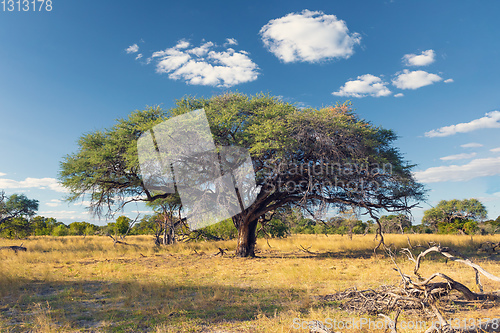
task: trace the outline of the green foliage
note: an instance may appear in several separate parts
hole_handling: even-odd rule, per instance
[[[261,237],[266,237],[270,236],[272,238],[285,238],[290,232],[290,228],[289,224],[282,220],[278,218],[274,218],[269,221],[263,226],[261,224],[261,232],[256,236]]]
[[[345,209],[354,206],[377,210],[384,208],[403,210],[409,208],[410,203],[422,199],[424,192],[422,185],[416,182],[411,171],[412,166],[407,163],[393,144],[397,137],[393,131],[375,126],[356,115],[348,103],[317,109],[301,109],[276,97],[264,94],[249,96],[237,93],[227,93],[209,98],[196,98],[188,97],[178,100],[174,108],[163,110],[158,107],[133,112],[127,119],[119,119],[114,127],[82,135],[78,145],[78,151],[64,158],[59,175],[60,182],[70,191],[70,202],[89,194],[93,211],[101,215],[106,208],[111,215],[111,207],[118,207],[131,197],[141,197],[153,202],[157,199],[170,198],[168,194],[151,193],[145,188],[141,178],[136,143],[141,134],[167,119],[201,108],[205,110],[214,141],[217,146],[236,146],[247,149],[250,153],[256,174],[256,185],[260,187],[259,200],[239,215],[233,217],[234,223],[239,228],[255,229],[258,220],[281,207],[301,204],[315,210],[321,201],[334,208]],[[323,172],[309,172],[308,167],[323,166],[342,166]],[[253,245],[248,242],[240,242],[249,244],[249,249],[238,249],[239,255],[253,255]],[[372,172],[381,166],[390,165],[390,170],[386,172]],[[348,227],[349,234],[356,226],[354,220]],[[291,188],[281,188],[282,184],[294,183]],[[351,167],[354,172],[344,172]],[[354,190],[351,184],[358,184]]]
[[[94,235],[97,231],[99,228],[98,226],[91,224],[87,222],[74,222],[68,225],[69,229],[68,231],[69,235]]]
[[[60,225],[59,225],[53,229],[52,234],[54,236],[67,236],[69,233],[69,231],[66,225],[62,224]]]
[[[116,223],[114,222],[108,222],[106,226],[103,229],[104,233],[107,234],[115,235],[116,233]]]
[[[115,225],[114,226],[114,233],[118,235],[125,235],[127,232],[130,226],[130,224],[132,221],[131,219],[125,216],[119,216],[116,221]]]
[[[157,217],[152,215],[145,215],[140,221],[133,226],[129,234],[134,235],[144,235],[155,234],[158,226],[157,225],[156,221]]]
[[[362,222],[361,220],[358,220],[352,231],[354,235],[355,234],[363,234],[368,226],[367,224]]]
[[[292,225],[292,229],[291,230],[292,233],[303,234],[312,234],[317,233],[316,224],[316,223],[313,219],[300,218],[297,222]]]
[[[422,221],[423,224],[436,230],[440,233],[454,233],[461,232],[469,234],[477,231],[479,227],[477,223],[485,219],[487,215],[487,211],[484,205],[476,199],[470,199],[458,200],[456,199],[447,201],[445,200],[440,201],[437,206],[425,211]]]
[[[178,193],[173,193],[164,198],[159,198],[153,201],[148,202],[146,205],[154,209],[155,214],[152,220],[155,224],[153,228],[157,244],[162,243],[165,245],[175,243],[176,239],[176,234],[185,226],[181,221],[180,213],[182,212],[182,204]],[[162,235],[162,239],[160,242],[160,235]]]
[[[107,130],[93,132],[83,135],[78,142],[79,148],[78,152],[67,156],[62,163],[59,175],[62,185],[70,190],[69,201],[75,201],[85,193],[91,194],[91,202],[95,204],[91,206],[94,213],[101,214],[106,207],[116,207],[115,204],[122,203],[123,198],[144,194],[142,181],[138,173],[139,167],[137,152],[137,140],[142,133],[163,120],[165,115],[165,111],[158,107],[153,107],[142,111],[133,112],[127,119],[120,119],[115,126]]]
[[[41,216],[36,216],[31,220],[32,224],[33,235],[40,236],[47,235],[51,235],[54,228],[63,223],[61,222],[56,222],[58,221],[54,218],[48,218]]]
[[[408,216],[403,214],[399,214],[395,215],[385,215],[381,216],[379,220],[382,226],[384,233],[403,233],[407,231],[411,230],[412,223]]]
[[[199,230],[203,235],[204,233],[205,238],[212,239],[223,239],[225,240],[237,238],[238,232],[231,219],[227,219],[220,222],[206,227]]]
[[[302,219],[291,231],[292,233],[303,234],[339,234],[343,235],[352,232],[352,234],[364,234],[371,224],[357,219],[347,219],[341,216],[337,216],[329,219],[328,221],[324,222],[319,221],[317,222],[311,219]]]
[[[16,217],[11,219],[10,219],[4,224],[5,228],[0,235],[3,237],[13,239],[18,239],[25,238],[31,235],[32,230],[30,221],[23,217]]]
[[[18,238],[25,237],[30,234],[30,223],[26,218],[32,217],[38,209],[38,201],[36,200],[29,199],[24,195],[13,194],[7,198],[2,190],[0,193],[0,232],[4,231],[8,229],[12,229],[12,233],[7,233],[7,235],[13,235]],[[20,230],[24,228],[27,230]]]
[[[413,225],[410,230],[410,231],[414,233],[425,234],[429,234],[433,233],[433,229],[423,224],[419,224],[417,225]]]

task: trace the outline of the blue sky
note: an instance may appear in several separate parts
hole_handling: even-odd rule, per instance
[[[131,111],[159,104],[166,108],[172,107],[175,100],[186,95],[207,97],[229,91],[237,91],[248,94],[267,92],[302,106],[320,107],[350,100],[357,113],[374,124],[393,129],[400,137],[396,143],[407,160],[417,165],[415,174],[429,189],[429,200],[413,213],[418,224],[424,211],[442,199],[478,198],[487,206],[490,219],[500,215],[500,120],[500,65],[499,21],[500,1],[444,1],[308,1],[254,1],[250,2],[164,1],[54,1],[52,11],[0,12],[0,188],[9,193],[22,193],[40,201],[39,215],[55,217],[64,222],[85,220],[102,224],[85,213],[84,206],[63,202],[65,194],[56,180],[62,158],[78,149],[76,143],[81,134],[112,126],[117,118],[126,117]],[[132,210],[144,211],[139,207],[130,207],[127,212],[132,216]]]

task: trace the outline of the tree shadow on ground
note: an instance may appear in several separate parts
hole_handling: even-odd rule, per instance
[[[148,283],[140,283],[136,281],[125,282],[93,281],[18,281],[18,288],[14,288],[0,299],[0,332],[34,332],[41,321],[49,321],[60,331],[105,332],[152,332],[156,326],[166,323],[174,327],[185,327],[194,329],[224,322],[240,322],[253,320],[260,314],[272,316],[276,313],[287,309],[287,305],[281,301],[284,296],[299,299],[304,290],[268,288],[233,287],[217,285],[208,286],[190,285],[174,285],[164,281]],[[307,311],[306,306],[301,311]]]

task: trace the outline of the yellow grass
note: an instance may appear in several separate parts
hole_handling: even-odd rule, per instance
[[[130,245],[114,245],[109,237],[34,237],[23,241],[28,251],[15,254],[11,251],[0,251],[0,332],[266,332],[309,332],[305,329],[295,329],[292,324],[312,320],[362,318],[338,309],[338,305],[320,303],[314,296],[329,294],[355,286],[359,289],[374,288],[384,284],[398,284],[400,279],[391,260],[380,252],[376,258],[372,253],[377,242],[372,235],[355,235],[351,241],[347,236],[331,235],[295,235],[286,239],[269,239],[269,246],[263,238],[258,240],[258,259],[234,258],[235,241],[188,243],[159,248],[154,246],[151,236],[129,236],[126,240]],[[498,257],[477,253],[477,245],[486,241],[500,241],[500,236],[409,235],[412,245],[423,244],[433,241],[471,255],[473,260],[492,273],[500,277]],[[420,271],[424,277],[439,271],[456,279],[476,291],[473,269],[458,263],[446,261],[435,253],[424,260]],[[500,317],[498,308],[455,314],[461,318]],[[386,235],[386,243],[397,249],[408,246],[407,235]],[[412,271],[412,264],[404,256],[397,256],[398,264],[409,275]],[[482,278],[485,291],[500,290],[500,285]],[[229,249],[229,256],[215,256],[219,247]],[[20,241],[2,240],[0,245],[19,245]],[[381,332],[384,330],[363,330],[369,332]]]

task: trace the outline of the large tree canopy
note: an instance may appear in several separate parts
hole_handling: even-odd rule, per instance
[[[411,172],[412,166],[407,164],[393,144],[396,136],[393,132],[373,125],[354,114],[348,104],[318,109],[301,109],[272,96],[260,95],[249,97],[241,94],[230,93],[206,99],[185,98],[178,101],[177,106],[167,111],[156,108],[133,112],[128,119],[121,119],[113,128],[84,135],[79,142],[79,151],[66,157],[61,165],[60,180],[71,192],[70,201],[89,193],[91,202],[90,208],[97,213],[111,212],[113,207],[134,200],[153,201],[171,194],[150,193],[141,180],[136,144],[141,133],[168,118],[203,108],[206,113],[215,144],[219,146],[237,146],[245,148],[250,152],[258,186],[260,190],[254,203],[232,219],[239,232],[237,254],[241,256],[254,256],[255,232],[259,219],[266,219],[278,208],[286,205],[299,206],[311,213],[327,208],[345,209],[355,206],[376,216],[378,210],[397,212],[407,211],[423,198],[423,187],[415,181]]]
[[[17,218],[31,217],[35,214],[38,209],[38,201],[36,200],[29,199],[24,195],[13,194],[8,198],[2,190],[0,193],[0,231],[1,231],[10,227],[9,221],[10,222]]]
[[[484,220],[487,216],[487,211],[484,205],[477,199],[472,198],[460,200],[456,199],[450,200],[441,200],[436,206],[425,211],[422,221],[424,224],[432,227],[436,230],[442,229],[443,232],[447,231],[457,231],[461,230],[466,232],[467,222],[476,222]]]

